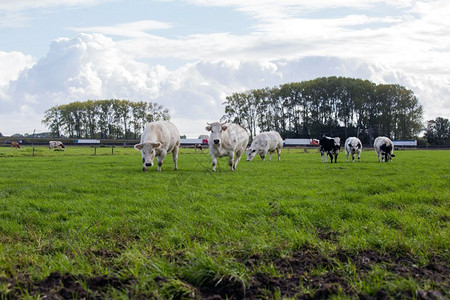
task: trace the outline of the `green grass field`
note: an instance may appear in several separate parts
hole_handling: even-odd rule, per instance
[[[281,162],[262,162],[257,156],[253,162],[240,161],[236,172],[230,172],[226,159],[219,159],[217,172],[211,172],[211,160],[207,149],[203,153],[188,149],[181,149],[177,171],[173,171],[171,156],[167,157],[159,174],[154,167],[143,173],[140,152],[130,148],[115,148],[112,156],[110,148],[94,148],[70,147],[65,151],[50,151],[44,147],[36,147],[33,157],[31,146],[20,149],[0,148],[0,299],[54,297],[50,299],[69,298],[173,299],[190,298],[240,299],[323,298],[411,298],[434,299],[450,297],[449,253],[450,245],[450,151],[397,150],[392,163],[378,163],[375,151],[363,151],[360,163],[346,163],[344,153],[340,153],[337,164],[322,163],[317,150],[283,149]]]

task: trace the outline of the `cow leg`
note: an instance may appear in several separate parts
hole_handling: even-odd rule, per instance
[[[242,155],[244,152],[244,150],[236,152],[236,155],[234,165],[234,170],[236,170],[237,165],[240,160]]]
[[[352,162],[356,161],[355,160],[355,155],[356,154],[352,153]]]
[[[280,161],[281,153],[281,149],[277,148],[278,161]]]
[[[346,155],[347,159],[347,162],[349,162],[349,153],[347,151]]]
[[[178,154],[179,150],[178,146],[175,146],[175,147],[172,152],[172,154],[174,165],[174,170],[178,170],[177,162],[178,158]]]
[[[234,153],[230,153],[228,157],[229,157],[228,163],[230,167],[230,170],[233,171],[235,170],[235,166],[233,161],[234,155]]]
[[[157,159],[158,167],[157,166],[157,171],[160,172],[161,170],[162,165],[165,157],[167,154],[167,152],[165,151],[160,151],[160,153]]]
[[[360,162],[360,153],[361,155],[360,151],[357,156],[358,162]]]
[[[260,156],[263,162],[264,160],[265,162],[265,154],[260,154]]]
[[[212,171],[216,172],[214,171],[216,171],[217,159],[213,154],[211,154],[212,162]]]
[[[335,154],[334,157],[335,164],[336,162],[337,164],[337,160],[338,154]]]
[[[327,157],[324,157],[325,155],[324,151],[320,151],[321,155],[322,162],[324,162],[325,158],[327,159]]]

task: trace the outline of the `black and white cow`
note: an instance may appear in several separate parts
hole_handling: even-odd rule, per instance
[[[331,162],[332,164],[333,160],[333,155],[334,157],[335,163],[337,163],[337,157],[340,151],[340,138],[338,137],[333,137],[335,138],[324,136],[320,141],[319,143],[320,147],[320,151],[322,159],[322,163],[323,162],[328,160],[328,155],[330,156]]]
[[[60,149],[64,151],[66,148],[64,144],[60,141],[49,141],[49,149],[51,150],[57,148],[55,149]]]
[[[350,154],[352,158],[352,162],[356,161],[355,160],[355,153],[357,156],[358,162],[360,162],[360,157],[362,150],[362,144],[360,140],[356,137],[350,137],[346,139],[345,144],[345,148],[347,159],[347,163],[349,160],[349,156]]]
[[[374,141],[374,147],[378,157],[378,162],[383,161],[388,162],[392,160],[392,157],[395,157],[394,153],[393,155],[394,146],[392,142],[389,138],[382,136],[378,136]]]

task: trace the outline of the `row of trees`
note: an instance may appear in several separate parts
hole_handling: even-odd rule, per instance
[[[450,123],[449,119],[439,117],[434,120],[428,120],[425,130],[424,137],[430,145],[441,145],[450,144]]]
[[[338,77],[324,77],[313,80],[284,84],[277,87],[251,90],[246,92],[232,94],[226,98],[225,107],[225,114],[221,119],[238,123],[250,130],[251,134],[255,135],[258,131],[277,130],[283,137],[296,137],[313,138],[320,137],[325,134],[345,138],[349,136],[359,136],[363,142],[368,143],[377,135],[385,135],[395,139],[407,139],[414,138],[422,128],[422,118],[423,110],[413,92],[399,85],[385,84],[376,84],[367,80]]]
[[[63,105],[55,106],[46,111],[42,123],[48,127],[54,137],[85,138],[100,138],[104,139],[113,138],[137,138],[144,128],[146,123],[154,121],[170,119],[169,111],[159,104],[150,102],[134,102],[126,100],[120,100],[112,99],[110,100],[90,100],[83,102],[74,102]]]

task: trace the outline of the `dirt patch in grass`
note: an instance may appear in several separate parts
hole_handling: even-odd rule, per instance
[[[272,263],[277,272],[280,276],[275,277],[268,274],[261,273],[257,273],[253,276],[251,284],[247,292],[248,297],[252,298],[259,296],[272,298],[277,292],[286,297],[319,298],[325,298],[338,293],[340,289],[346,294],[353,294],[354,292],[346,280],[345,275],[341,270],[335,270],[333,260],[329,257],[322,256],[316,249],[303,249],[293,254],[292,257],[273,259]]]
[[[437,256],[430,257],[427,263],[420,263],[419,260],[405,254],[388,253],[382,254],[372,250],[357,253],[338,251],[327,256],[323,255],[318,249],[307,248],[299,250],[288,257],[280,257],[260,255],[254,255],[242,262],[252,275],[246,286],[238,279],[225,276],[218,281],[207,281],[196,287],[177,278],[155,277],[155,285],[175,298],[226,299],[271,299],[279,296],[300,299],[325,299],[335,295],[364,299],[414,298],[421,299],[445,299],[449,295],[445,293],[450,289],[450,272],[449,265],[445,258]],[[25,276],[13,279],[0,278],[0,283],[7,283],[10,291],[6,294],[0,294],[0,298],[12,299],[21,298],[25,295],[40,296],[49,299],[71,299],[75,298],[96,299],[104,298],[105,293],[112,288],[123,290],[130,289],[137,284],[137,278],[122,278],[102,276],[90,277],[54,272],[41,281],[34,281]],[[401,278],[412,278],[423,288],[416,291],[402,288],[395,289],[383,287],[368,294],[359,291],[352,275],[364,280],[376,266],[380,266],[388,272]],[[262,265],[271,265],[276,272],[264,273]],[[136,294],[129,294],[130,298],[141,298]],[[103,256],[110,256],[109,252],[99,252]]]
[[[115,277],[100,276],[92,277],[76,276],[68,273],[64,274],[57,272],[53,272],[49,276],[42,280],[38,281],[31,280],[28,276],[24,276],[6,281],[10,290],[5,296],[0,294],[0,298],[4,297],[8,299],[18,299],[22,298],[26,295],[36,296],[40,295],[42,298],[49,299],[101,299],[102,293],[113,287],[117,289],[122,289],[135,283],[135,279],[131,278],[127,279],[122,279]]]
[[[201,298],[212,299],[238,299],[273,298],[278,295],[300,299],[325,299],[335,295],[342,295],[364,299],[388,299],[392,298],[445,299],[445,291],[450,289],[450,269],[447,261],[441,257],[432,257],[427,264],[419,266],[419,261],[406,255],[386,254],[380,254],[375,251],[365,251],[358,253],[337,252],[327,257],[315,249],[301,249],[290,257],[280,258],[273,258],[256,255],[249,258],[245,263],[250,270],[255,268],[259,263],[272,264],[277,272],[277,276],[265,273],[257,272],[253,274],[248,287],[244,288],[240,282],[224,282],[207,284],[198,288],[200,292]],[[352,276],[341,267],[350,263],[354,265],[359,277],[364,278],[377,265],[383,265],[388,272],[403,278],[413,278],[419,283],[431,282],[433,289],[416,291],[404,290],[391,291],[383,288],[370,295],[360,293],[348,277]]]
[[[338,238],[341,234],[339,232],[335,231],[333,231],[328,228],[317,227],[317,235],[321,240],[325,240],[331,242],[338,242]]]

